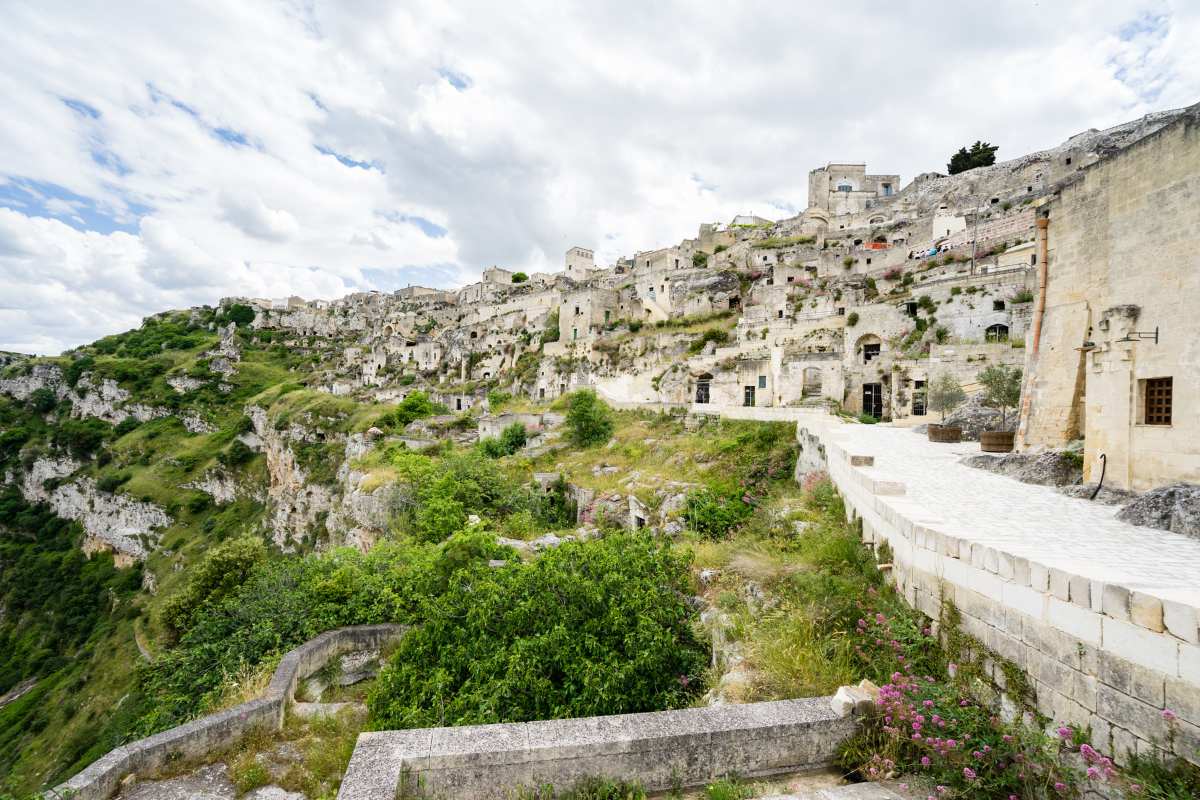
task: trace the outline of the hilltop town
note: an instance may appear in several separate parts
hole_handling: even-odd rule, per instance
[[[599,263],[587,241],[567,250],[561,271],[527,273],[493,265],[469,286],[362,292],[331,300],[237,297],[148,317],[141,327],[50,358],[0,352],[0,773],[0,792],[56,787],[80,797],[333,797],[396,798],[414,769],[446,796],[491,797],[548,774],[564,781],[620,769],[655,791],[703,786],[711,799],[720,781],[806,773],[832,764],[880,793],[821,797],[912,797],[901,778],[930,766],[890,722],[908,695],[986,740],[1000,797],[1027,784],[1011,741],[1046,756],[1043,783],[1061,795],[1129,791],[1171,756],[1192,783],[1200,730],[1200,420],[1187,402],[1200,392],[1196,200],[1200,195],[1200,104],[1078,134],[1052,148],[954,174],[873,174],[863,162],[831,162],[808,172],[806,209],[782,221],[747,215],[700,224],[695,237]],[[962,761],[924,777],[969,797],[988,757],[965,748]],[[1001,401],[989,380],[998,374],[1016,387]]]

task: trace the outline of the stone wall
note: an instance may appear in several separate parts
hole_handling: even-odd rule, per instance
[[[149,774],[180,758],[200,758],[233,744],[245,734],[257,728],[279,729],[282,725],[286,706],[291,700],[299,681],[317,672],[331,659],[341,654],[358,650],[376,649],[400,636],[406,628],[399,625],[373,625],[342,628],[324,633],[288,653],[280,662],[264,695],[256,700],[193,721],[114,749],[82,771],[44,795],[47,800],[70,797],[74,800],[104,800],[112,795],[126,776],[134,773]]]
[[[910,604],[934,619],[941,619],[945,603],[952,602],[960,617],[960,629],[986,647],[985,669],[997,687],[1007,686],[1006,662],[1022,671],[1035,696],[1037,709],[1053,720],[1090,730],[1092,745],[1124,765],[1130,753],[1151,754],[1167,745],[1172,731],[1162,712],[1169,708],[1177,714],[1172,745],[1175,754],[1200,763],[1200,647],[1198,643],[1198,611],[1193,596],[1153,587],[1127,587],[1103,582],[1102,568],[1091,567],[1080,553],[1082,575],[1046,567],[984,542],[940,531],[938,513],[907,498],[905,484],[878,473],[870,453],[849,452],[838,440],[836,421],[809,418],[798,424],[798,438],[807,455],[805,465],[819,463],[822,447],[826,468],[845,500],[848,513],[862,521],[863,540],[877,547],[885,542],[892,548],[894,583]],[[1011,712],[1013,699],[1002,696]]]
[[[1192,309],[1200,293],[1200,236],[1196,224],[1195,198],[1200,194],[1200,109],[1192,107],[1171,124],[1122,151],[1085,169],[1049,207],[1049,271],[1040,355],[1030,366],[1031,409],[1022,443],[1028,449],[1060,447],[1082,434],[1086,441],[1084,478],[1098,478],[1099,453],[1107,455],[1106,483],[1139,490],[1179,481],[1200,482],[1200,416],[1195,413],[1194,398],[1200,395],[1200,320]],[[1146,424],[1142,399],[1147,378],[1173,380],[1174,413],[1169,424]],[[1139,338],[1133,331],[1155,332],[1161,332],[1158,341]]]
[[[829,697],[565,720],[363,733],[359,738],[338,796],[340,800],[395,800],[401,787],[425,797],[473,800],[509,798],[517,788],[550,785],[562,790],[591,775],[639,782],[650,791],[699,785],[727,773],[752,778],[827,766],[832,762],[838,744],[855,730],[856,719],[833,712]]]

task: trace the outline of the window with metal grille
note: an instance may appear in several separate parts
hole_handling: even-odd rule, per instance
[[[1143,392],[1144,424],[1151,425],[1170,425],[1172,416],[1172,377],[1148,379],[1143,381],[1144,387]]]

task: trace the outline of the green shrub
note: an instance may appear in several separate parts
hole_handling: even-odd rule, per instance
[[[746,800],[754,795],[751,787],[733,778],[725,777],[706,785],[704,792],[705,800]]]
[[[866,413],[862,413],[857,416],[858,421],[863,424],[876,424],[880,421],[877,418],[870,414]]]
[[[63,419],[55,429],[52,438],[55,444],[68,450],[73,457],[81,459],[89,457],[114,430],[109,423],[93,418],[85,419]]]
[[[519,271],[513,274],[511,279],[513,284],[519,284],[528,281],[529,277],[526,273]]]
[[[847,327],[852,327],[856,326],[860,319],[859,312],[851,312],[847,315],[846,324]]]
[[[507,403],[512,399],[511,393],[497,389],[492,389],[487,394],[489,409],[492,413],[496,413]]]
[[[1026,303],[1034,301],[1034,295],[1031,289],[1021,289],[1012,295],[1009,299],[1009,303]]]
[[[556,309],[549,314],[545,323],[541,338],[542,343],[549,343],[558,342],[560,338],[560,322],[558,309]]]
[[[241,538],[218,545],[209,551],[205,557],[191,572],[186,583],[181,590],[166,601],[161,614],[162,621],[167,628],[178,636],[190,627],[195,616],[202,607],[217,604],[241,585],[255,568],[266,559],[266,548],[261,540],[252,538]]]
[[[593,390],[580,390],[571,394],[565,421],[568,437],[573,445],[580,448],[591,447],[608,441],[612,434],[614,425],[609,407],[596,394]]]
[[[702,351],[707,343],[711,341],[720,344],[726,343],[729,339],[729,332],[723,329],[709,328],[702,332],[702,334],[691,342],[688,349],[690,353],[698,353]]]
[[[501,434],[500,441],[506,454],[514,454],[524,448],[528,440],[528,435],[524,424],[520,422],[515,422],[504,428]]]
[[[689,528],[710,539],[721,539],[727,537],[731,531],[746,521],[753,513],[753,507],[746,502],[743,491],[736,487],[710,488],[691,491],[687,496],[685,516]]]
[[[96,487],[101,491],[110,493],[114,492],[122,485],[130,479],[131,473],[127,471],[122,471],[102,476],[96,481]]]
[[[255,451],[239,439],[234,439],[226,450],[221,452],[218,456],[218,461],[224,465],[231,468],[244,464],[253,459],[255,455]]]
[[[445,407],[432,401],[424,391],[415,391],[410,393],[383,419],[382,423],[394,429],[401,430],[414,421],[447,411]]]
[[[35,413],[44,414],[53,410],[57,405],[57,398],[52,390],[44,387],[32,392],[29,396],[27,401],[30,407]]]
[[[602,539],[567,543],[528,563],[492,568],[478,561],[455,572],[444,594],[427,598],[420,610],[421,624],[406,635],[367,699],[373,728],[383,729],[521,721],[637,712],[680,707],[700,690],[708,650],[696,637],[691,624],[695,615],[686,602],[691,582],[688,559],[645,535],[614,534]]]
[[[693,254],[692,261],[694,267],[698,268],[705,267],[708,261],[708,254],[701,251],[698,251]]]
[[[241,327],[249,325],[254,321],[256,314],[253,308],[245,304],[231,304],[226,310],[223,316],[219,321],[223,324],[227,324],[232,321],[236,326]]]
[[[115,426],[114,433],[116,437],[121,437],[137,429],[142,424],[137,418],[132,416],[128,416]]]

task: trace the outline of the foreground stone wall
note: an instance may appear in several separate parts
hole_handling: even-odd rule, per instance
[[[551,785],[562,790],[591,775],[638,781],[649,791],[699,785],[726,773],[751,778],[828,766],[839,743],[855,731],[855,717],[835,714],[829,697],[805,699],[566,720],[365,733],[360,736],[338,796],[340,800],[394,800],[401,789],[426,797],[477,800],[508,798],[517,788]]]
[[[111,796],[126,776],[134,773],[149,774],[180,758],[201,758],[234,744],[240,737],[257,728],[279,729],[283,722],[286,705],[292,698],[299,681],[318,671],[333,658],[348,652],[378,648],[402,635],[406,627],[397,624],[349,627],[326,632],[293,650],[283,657],[262,697],[227,710],[206,716],[147,738],[116,748],[67,781],[44,795],[47,799],[69,797],[75,800],[102,800]]]
[[[991,651],[983,664],[994,684],[1005,689],[1008,680],[1002,659],[1021,670],[1035,695],[1038,710],[1053,720],[1090,730],[1092,745],[1123,765],[1131,752],[1146,756],[1166,749],[1200,764],[1200,648],[1197,644],[1197,608],[1153,595],[1154,587],[1129,588],[1044,566],[991,545],[940,530],[938,513],[907,498],[905,484],[878,473],[871,453],[851,452],[838,441],[836,420],[828,419],[799,422],[798,437],[807,451],[820,442],[828,472],[844,498],[849,514],[862,520],[863,539],[877,547],[886,542],[892,550],[894,584],[910,604],[934,619],[941,619],[944,604],[952,602],[960,615],[960,628]],[[1163,718],[1165,708],[1179,716],[1172,724]],[[1012,698],[1001,696],[1012,711]]]

